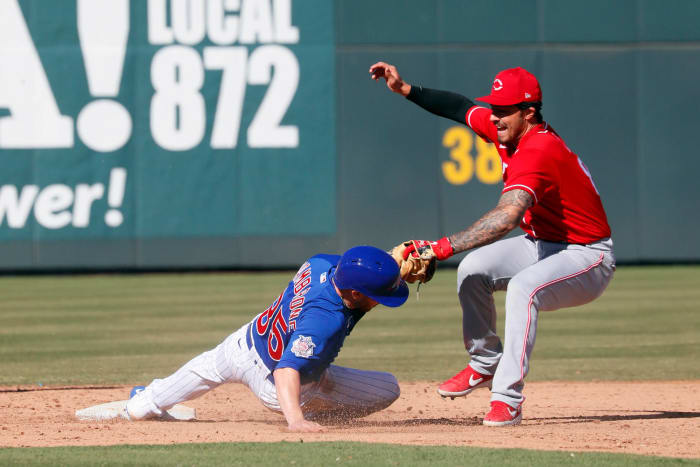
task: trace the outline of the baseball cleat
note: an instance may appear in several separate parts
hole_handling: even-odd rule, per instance
[[[474,370],[471,366],[467,366],[464,370],[460,371],[457,375],[442,383],[438,388],[437,392],[443,397],[449,397],[453,399],[456,397],[462,397],[467,395],[476,389],[483,387],[491,388],[493,375],[487,375],[481,374]]]
[[[514,408],[504,402],[498,401],[491,401],[491,411],[484,417],[483,424],[487,426],[507,426],[520,424],[522,420],[522,408],[520,407]]]

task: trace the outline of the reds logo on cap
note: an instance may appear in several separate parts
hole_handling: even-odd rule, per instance
[[[514,105],[523,102],[541,102],[542,98],[542,94],[540,86],[536,77],[526,70],[519,67],[504,70],[498,73],[493,82],[491,94],[476,99],[493,105]]]

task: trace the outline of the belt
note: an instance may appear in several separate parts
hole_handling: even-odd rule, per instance
[[[274,378],[271,371],[264,363],[262,359],[255,348],[252,337],[253,327],[252,321],[248,326],[246,330],[246,343],[249,350],[255,350],[256,356],[254,359],[254,364],[260,368],[268,372],[267,379],[274,384]]]
[[[253,348],[252,333],[252,323],[250,323],[247,328],[246,331],[246,343],[249,349]]]
[[[579,243],[573,243],[565,241],[556,241],[537,238],[527,235],[531,240],[538,241],[542,241],[548,243],[558,244],[565,245],[577,245],[589,247],[602,243],[610,241],[610,237],[605,237],[587,244]]]

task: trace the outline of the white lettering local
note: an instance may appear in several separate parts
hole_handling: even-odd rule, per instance
[[[202,42],[206,36],[216,45],[229,45],[237,42],[241,44],[265,43],[291,44],[299,42],[299,29],[292,25],[292,0],[148,0],[148,39],[152,45],[161,45],[177,43],[192,45]]]

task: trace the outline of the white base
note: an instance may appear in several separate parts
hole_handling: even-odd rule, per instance
[[[114,401],[93,406],[78,410],[76,410],[75,415],[79,420],[104,421],[118,418],[129,419],[126,410],[127,399],[122,401]],[[196,420],[196,414],[195,409],[181,404],[177,404],[167,411],[165,411],[157,420],[174,420],[185,421]]]

